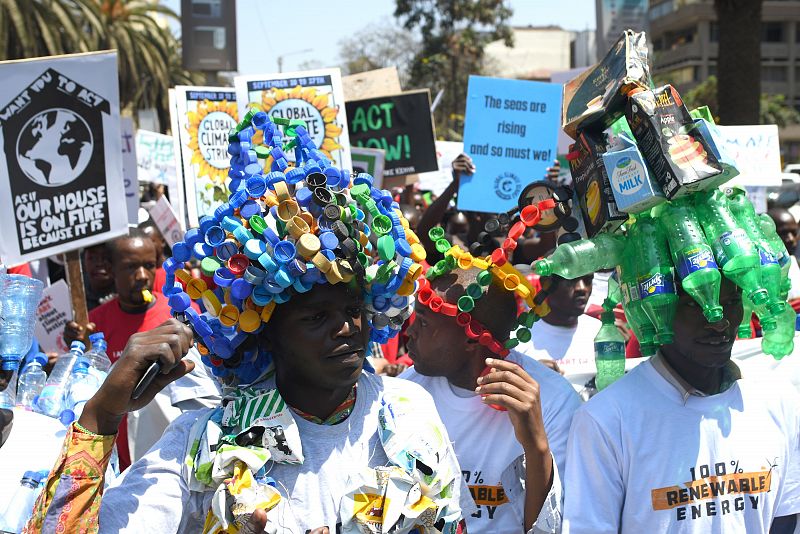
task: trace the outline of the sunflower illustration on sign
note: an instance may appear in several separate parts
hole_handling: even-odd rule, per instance
[[[252,107],[257,107],[271,116],[294,120],[301,120],[305,121],[309,135],[322,152],[336,164],[341,164],[332,153],[343,148],[339,143],[339,137],[344,128],[336,123],[336,118],[339,111],[339,106],[331,106],[332,96],[331,92],[321,92],[317,87],[308,87],[304,88],[299,85],[290,90],[277,88],[264,92],[260,103],[254,103]],[[254,143],[260,142],[262,133],[258,131],[254,139]],[[265,165],[269,166],[272,162],[270,156]],[[288,151],[287,156],[292,157],[292,153]]]
[[[191,151],[191,165],[197,165],[197,176],[199,180],[207,179],[204,185],[206,195],[200,195],[209,207],[213,201],[224,201],[227,196],[226,183],[230,166],[230,156],[227,152],[227,138],[229,130],[236,126],[237,108],[236,102],[203,100],[197,104],[196,110],[187,112],[189,141],[188,146]],[[211,196],[211,199],[204,197]]]

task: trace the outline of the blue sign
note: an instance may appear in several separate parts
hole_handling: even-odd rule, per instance
[[[475,175],[461,177],[458,198],[458,208],[462,210],[496,213],[508,211],[515,205],[522,189],[530,183],[544,179],[546,171],[556,157],[557,135],[560,128],[561,100],[562,85],[558,84],[518,80],[471,76],[469,80],[464,133],[464,151],[472,158],[476,168]]]

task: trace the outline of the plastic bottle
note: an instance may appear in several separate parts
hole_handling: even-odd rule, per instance
[[[775,222],[768,214],[760,214],[758,217],[760,228],[772,252],[781,268],[782,278],[779,299],[786,300],[791,287],[791,281],[789,277],[789,272],[791,264],[791,258],[781,238],[777,233]]]
[[[17,384],[18,378],[18,371],[15,369],[12,374],[5,389],[0,392],[0,408],[11,409],[16,405]]]
[[[743,189],[736,187],[731,187],[726,193],[730,209],[739,224],[747,233],[758,249],[760,254],[760,263],[761,285],[768,291],[769,299],[765,306],[756,304],[756,312],[759,316],[766,329],[770,329],[767,319],[781,315],[786,305],[780,298],[781,288],[781,268],[777,260],[771,252],[771,248],[761,230],[761,225],[753,207]]]
[[[751,322],[753,311],[753,305],[748,296],[742,295],[743,315],[742,321],[738,328],[737,337],[741,339],[748,339],[753,338],[751,326]]]
[[[694,199],[698,218],[708,241],[711,245],[717,263],[726,277],[735,283],[754,304],[761,305],[768,301],[770,295],[761,285],[761,278],[759,270],[760,258],[757,248],[744,229],[740,227],[727,205],[727,199],[720,190],[711,190],[696,195]]]
[[[625,342],[622,335],[615,325],[613,306],[606,300],[603,305],[604,310],[601,316],[602,324],[594,340],[595,360],[597,369],[596,384],[597,389],[601,390],[623,376],[625,368]]]
[[[73,367],[64,402],[64,408],[58,417],[65,426],[70,424],[75,420],[79,418],[86,403],[99,389],[100,384],[95,376],[89,372],[90,362],[85,357],[80,357],[75,363]]]
[[[573,279],[585,276],[599,270],[614,268],[621,261],[624,244],[623,238],[602,232],[590,239],[583,239],[559,245],[549,258],[541,259],[534,263],[534,269],[540,276],[548,276],[555,274],[568,279]]]
[[[38,352],[30,362],[26,364],[21,373],[18,382],[18,389],[16,402],[17,406],[30,410],[36,410],[38,398],[47,380],[47,375],[43,368],[47,364],[48,358],[44,353]]]
[[[107,376],[112,363],[106,353],[107,343],[102,332],[98,332],[89,336],[89,339],[92,345],[90,349],[83,355],[90,363],[90,373],[94,375],[101,384]]]
[[[635,244],[633,240],[627,238],[622,261],[617,269],[622,297],[623,306],[627,321],[639,341],[642,356],[651,356],[655,354],[658,347],[655,341],[656,330],[649,318],[643,310],[638,288],[637,272],[634,266],[636,261]]]
[[[23,476],[17,489],[6,507],[2,517],[0,517],[0,530],[15,533],[21,532],[25,524],[32,515],[34,505],[39,492],[39,484],[42,478],[42,473],[35,471],[26,471]]]
[[[667,236],[673,262],[681,279],[682,287],[701,307],[706,320],[712,323],[723,319],[723,310],[719,303],[721,276],[714,258],[712,250],[706,241],[695,212],[688,200],[680,199],[653,208],[653,214],[657,215]]]
[[[629,238],[634,244],[633,250],[636,254],[635,264],[637,271],[637,286],[643,309],[656,331],[655,341],[660,345],[674,343],[673,323],[678,299],[675,289],[674,276],[666,237],[658,223],[647,212],[637,216],[636,222],[631,226]]]
[[[765,332],[762,341],[762,350],[764,353],[772,356],[778,361],[793,351],[794,345],[793,341],[797,316],[791,306],[786,306],[779,316],[775,318],[778,326],[773,330]]]
[[[70,352],[63,354],[59,357],[39,397],[38,406],[40,412],[51,417],[58,418],[63,408],[63,402],[73,366],[79,357],[83,357],[85,346],[81,341],[73,341],[71,345]]]

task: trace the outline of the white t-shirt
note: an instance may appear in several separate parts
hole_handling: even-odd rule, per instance
[[[362,373],[359,379],[356,400],[352,414],[343,422],[336,425],[320,425],[307,421],[291,412],[299,431],[305,460],[302,465],[274,464],[268,474],[279,483],[277,488],[283,497],[281,504],[270,512],[269,520],[277,525],[281,534],[304,534],[310,529],[328,525],[333,533],[339,520],[340,497],[346,492],[345,483],[349,476],[366,466],[373,467],[389,465],[378,435],[378,413],[383,391],[410,396],[430,406],[421,417],[438,419],[431,397],[418,386],[402,380]],[[118,532],[201,533],[215,487],[203,492],[193,492],[188,489],[189,468],[185,464],[189,445],[189,433],[193,424],[208,410],[199,410],[183,414],[171,424],[162,438],[143,458],[136,462],[105,490],[100,512],[100,531],[104,533]],[[464,483],[455,487],[453,500],[464,504],[469,512],[475,509]],[[274,388],[274,379],[262,384],[265,389]]]
[[[468,530],[472,534],[486,534],[520,533],[524,522],[524,503],[520,500],[509,505],[509,493],[501,483],[502,472],[524,452],[515,438],[514,431],[507,414],[486,406],[474,392],[452,386],[445,377],[422,376],[411,367],[399,376],[416,382],[429,392],[451,439],[466,482],[478,507],[474,513],[466,517]],[[572,415],[580,405],[580,398],[565,379],[536,361],[512,351],[506,359],[521,365],[539,384],[545,430],[559,471],[563,472],[567,438]]]
[[[602,323],[589,315],[584,314],[578,317],[578,326],[572,327],[553,326],[542,319],[536,322],[531,329],[532,338],[529,342],[519,345],[516,350],[537,360],[551,359],[557,361],[559,366],[567,376],[574,374],[596,374],[596,369],[594,357],[594,339]]]
[[[768,533],[773,518],[800,513],[800,401],[794,388],[774,376],[769,382],[739,379],[726,392],[706,397],[688,395],[685,402],[681,393],[658,372],[651,361],[647,361],[594,397],[575,413],[570,434],[565,478],[564,534],[593,533],[698,533]]]

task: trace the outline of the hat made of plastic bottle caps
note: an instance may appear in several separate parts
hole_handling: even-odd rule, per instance
[[[202,361],[227,385],[252,384],[270,370],[272,355],[258,344],[245,344],[249,350],[238,350],[249,337],[258,336],[278,306],[298,294],[310,291],[318,284],[358,284],[368,305],[377,297],[390,303],[388,310],[379,313],[366,304],[371,342],[384,343],[399,333],[400,325],[386,318],[409,316],[424,251],[411,257],[408,224],[389,192],[376,189],[372,177],[362,172],[354,179],[349,170],[334,167],[329,153],[316,146],[303,123],[270,116],[252,108],[228,136],[231,169],[228,200],[200,220],[199,229],[190,229],[173,248],[181,253],[181,261],[164,262],[167,278],[164,293],[174,314],[179,314],[193,330]],[[181,262],[193,258],[201,262],[202,280],[189,277]],[[200,314],[187,305],[193,300],[201,309]],[[291,168],[286,152],[293,152],[295,162]],[[392,300],[397,295],[409,298]]]

